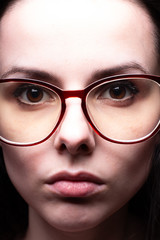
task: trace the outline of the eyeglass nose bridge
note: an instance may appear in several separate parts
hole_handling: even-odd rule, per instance
[[[85,96],[85,91],[83,90],[67,90],[69,91],[66,90],[64,91],[62,91],[63,99],[64,100],[68,98],[79,98],[83,100]]]
[[[80,98],[81,100],[81,107],[85,116],[89,122],[90,122],[88,114],[86,108],[85,99],[86,101],[86,96],[87,94],[86,89],[82,89],[84,90],[61,90],[59,93],[62,103],[61,101],[62,106],[60,118],[58,122],[58,126],[61,121],[65,113],[66,109],[66,102],[65,100],[69,98]]]

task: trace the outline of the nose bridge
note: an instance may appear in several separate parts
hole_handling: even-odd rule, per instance
[[[63,99],[65,103],[66,107],[62,122],[64,122],[64,119],[72,118],[73,123],[77,117],[77,121],[79,121],[79,119],[86,118],[84,119],[87,123],[86,113],[85,115],[84,107],[84,103],[83,101],[85,97],[85,90],[65,90],[67,91],[63,91]]]
[[[82,100],[81,96],[70,96],[72,95],[68,96],[65,99],[66,106],[66,110],[64,116],[64,121],[69,119],[71,123],[72,122],[78,123],[78,121],[84,119],[86,122],[86,120],[82,107]]]

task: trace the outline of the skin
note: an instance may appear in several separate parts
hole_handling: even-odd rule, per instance
[[[111,143],[100,138],[91,128],[82,112],[79,99],[71,98],[66,100],[67,108],[63,121],[52,137],[42,144],[32,147],[15,147],[2,144],[7,171],[14,185],[29,205],[29,227],[24,240],[43,239],[50,240],[77,239],[94,240],[98,239],[117,240],[124,240],[125,235],[135,233],[135,239],[141,239],[143,231],[139,222],[135,225],[135,220],[128,214],[127,203],[141,187],[149,173],[152,155],[156,141],[156,137],[142,143],[130,145],[124,145]],[[9,71],[14,68],[29,69],[44,71],[52,76],[51,82],[57,86],[67,90],[75,90],[85,88],[90,81],[94,81],[94,75],[98,72],[115,67],[132,63],[138,63],[143,71],[138,68],[129,68],[122,73],[158,73],[158,63],[155,52],[153,31],[154,27],[145,10],[131,1],[117,0],[108,1],[104,0],[99,1],[87,0],[78,1],[50,0],[24,0],[19,2],[9,11],[5,15],[0,24],[0,75],[7,77],[28,77],[27,73]],[[76,200],[62,198],[52,193],[45,184],[47,179],[54,174],[65,170],[74,173],[86,171],[100,177],[104,182],[103,188],[96,195]]]

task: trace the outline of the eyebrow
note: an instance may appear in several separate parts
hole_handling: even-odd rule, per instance
[[[18,74],[24,74],[24,76],[25,78],[34,79],[50,82],[54,82],[54,84],[58,84],[59,83],[58,78],[49,73],[50,72],[43,71],[36,69],[21,67],[12,67],[9,71],[5,72],[1,77],[3,79],[4,77],[4,79],[10,76],[11,75],[20,73]]]
[[[95,71],[89,79],[88,82],[91,83],[102,78],[108,77],[116,75],[125,74],[132,74],[134,69],[134,71],[138,71],[139,72],[137,73],[148,74],[147,70],[144,69],[140,64],[135,62],[133,62],[126,64],[117,66],[112,68],[99,70]],[[48,72],[30,68],[18,67],[12,67],[9,71],[5,72],[1,77],[1,79],[4,79],[8,77],[13,74],[20,73],[20,74],[24,74],[25,78],[34,79],[36,79],[49,82],[53,84],[58,85],[60,84],[59,77],[56,76]]]
[[[117,66],[109,69],[99,70],[94,73],[93,77],[95,80],[99,80],[99,79],[112,76],[116,75],[127,74],[131,74],[137,73],[144,74],[148,74],[148,71],[142,67],[139,63],[133,62],[126,64]],[[134,73],[133,72],[134,69]]]

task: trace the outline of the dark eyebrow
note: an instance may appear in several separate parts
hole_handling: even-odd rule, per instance
[[[132,74],[136,73],[143,74],[148,74],[148,71],[144,69],[141,65],[135,62],[133,62],[126,64],[117,66],[109,69],[99,70],[94,73],[92,77],[92,82],[94,78],[95,81],[103,78],[112,76],[116,75],[127,74]]]
[[[102,78],[108,77],[116,75],[125,74],[132,74],[136,73],[147,74],[148,72],[139,64],[135,62],[133,62],[126,64],[117,66],[112,68],[99,70],[95,71],[91,77],[89,78],[88,83],[89,84],[93,82]],[[8,71],[4,73],[1,77],[1,79],[9,77],[9,75],[12,75],[18,73],[24,74],[25,78],[42,80],[43,81],[49,82],[55,85],[60,86],[60,79],[52,74],[48,73],[50,72],[43,71],[36,69],[20,67],[13,67]]]
[[[8,71],[4,73],[1,77],[2,79],[5,78],[9,77],[9,76],[17,73],[24,74],[24,77],[30,79],[34,79],[44,81],[51,82],[53,84],[54,82],[55,86],[57,84],[59,84],[59,82],[58,78],[49,73],[50,72],[43,71],[36,69],[20,67],[14,67],[12,68]]]

